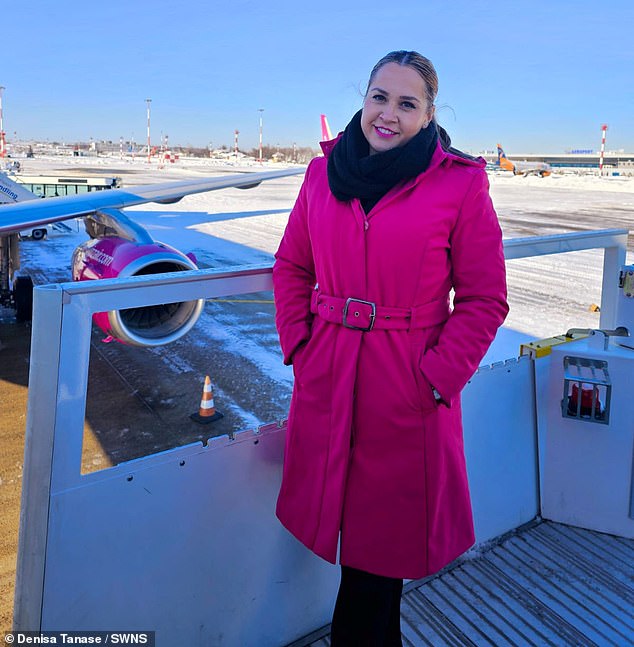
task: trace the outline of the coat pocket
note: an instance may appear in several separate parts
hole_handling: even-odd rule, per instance
[[[412,369],[417,387],[419,404],[422,411],[425,413],[438,409],[439,404],[433,395],[432,386],[420,369],[421,360],[424,353],[429,347],[429,342],[437,337],[434,333],[434,329],[426,329],[421,331],[422,335],[418,335],[412,341],[411,351],[412,365]]]
[[[292,355],[292,361],[293,373],[296,379],[300,375],[302,366],[302,361],[307,347],[310,340],[308,340],[301,343],[294,351]]]

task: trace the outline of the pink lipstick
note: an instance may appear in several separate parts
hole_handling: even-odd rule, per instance
[[[387,128],[383,127],[374,126],[375,131],[378,136],[384,138],[390,138],[397,135],[398,133],[391,130]]]

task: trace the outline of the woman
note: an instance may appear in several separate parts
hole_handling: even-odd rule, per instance
[[[285,363],[294,366],[295,384],[289,415],[283,478],[277,509],[278,517],[290,532],[322,558],[336,563],[338,541],[342,578],[332,625],[332,645],[401,645],[399,605],[403,578],[417,579],[436,572],[473,545],[474,535],[462,440],[460,392],[477,367],[508,311],[500,227],[490,199],[484,161],[457,152],[433,117],[438,81],[432,62],[413,51],[389,53],[372,69],[363,105],[339,138],[322,145],[325,157],[312,160],[278,251],[273,273],[278,330]],[[450,289],[456,293],[449,309]]]

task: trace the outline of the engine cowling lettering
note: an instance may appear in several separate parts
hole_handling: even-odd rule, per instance
[[[110,266],[113,262],[114,258],[101,250],[93,248],[88,249],[85,253],[86,258],[93,260],[98,263],[105,266]]]

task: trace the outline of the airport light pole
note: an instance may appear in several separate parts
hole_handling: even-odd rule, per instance
[[[600,175],[603,175],[604,158],[605,146],[606,136],[606,132],[608,128],[608,124],[603,124],[601,128],[602,132],[602,141],[601,145],[600,156],[599,167]]]
[[[259,113],[260,113],[259,124],[259,161],[261,165],[263,160],[262,157],[262,141],[263,121],[263,117],[262,112],[263,114],[264,109],[258,109]]]
[[[4,158],[6,155],[6,145],[4,127],[3,120],[2,97],[3,91],[5,90],[5,86],[0,86],[0,158]]]
[[[239,130],[236,129],[234,132],[234,151],[236,162],[238,158],[238,140]]]
[[[151,161],[151,155],[150,122],[150,107],[152,99],[147,97],[146,101],[147,105],[147,159],[148,165]]]

